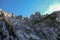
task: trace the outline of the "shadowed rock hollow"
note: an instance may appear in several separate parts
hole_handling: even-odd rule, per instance
[[[29,17],[31,18],[25,17],[20,16],[22,15],[17,16],[11,13],[1,10],[0,11],[0,40],[60,40],[60,11],[57,11],[52,13],[48,15],[41,15],[39,14],[41,13],[37,12],[34,14]]]

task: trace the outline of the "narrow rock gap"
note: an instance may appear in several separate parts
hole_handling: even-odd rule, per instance
[[[2,30],[2,26],[0,22],[0,40],[3,40],[3,35],[2,32],[3,34]]]

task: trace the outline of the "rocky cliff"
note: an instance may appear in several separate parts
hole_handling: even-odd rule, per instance
[[[17,16],[11,13],[1,10],[0,11],[0,40],[60,40],[60,11],[56,11],[48,15],[42,15],[38,12],[37,12],[34,14],[29,17],[31,18],[25,17],[20,16],[22,15]]]

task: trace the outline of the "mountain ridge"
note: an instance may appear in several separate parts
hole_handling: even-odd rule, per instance
[[[17,16],[9,12],[8,12],[1,10],[0,11],[0,40],[60,40],[60,18],[59,14],[60,16],[60,11],[56,11],[48,15],[41,15],[40,12],[36,12],[36,13],[30,16],[30,18],[26,17],[28,18],[24,17],[20,16],[22,15]]]

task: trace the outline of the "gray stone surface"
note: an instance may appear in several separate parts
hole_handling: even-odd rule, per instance
[[[13,15],[10,13],[9,12],[5,12],[6,11],[0,10],[0,14],[3,19],[0,19],[0,40],[60,40],[60,21],[59,20],[60,20],[60,18],[59,18],[60,16],[59,15],[60,15],[60,11],[57,12],[54,12],[51,14],[45,16],[44,15],[40,15],[40,13],[39,12],[36,12],[35,14],[30,16],[30,18],[23,18],[23,17],[21,19],[16,17],[14,14]],[[44,16],[44,17],[43,16]],[[16,18],[15,17],[16,17]],[[57,19],[58,18],[58,19]]]

